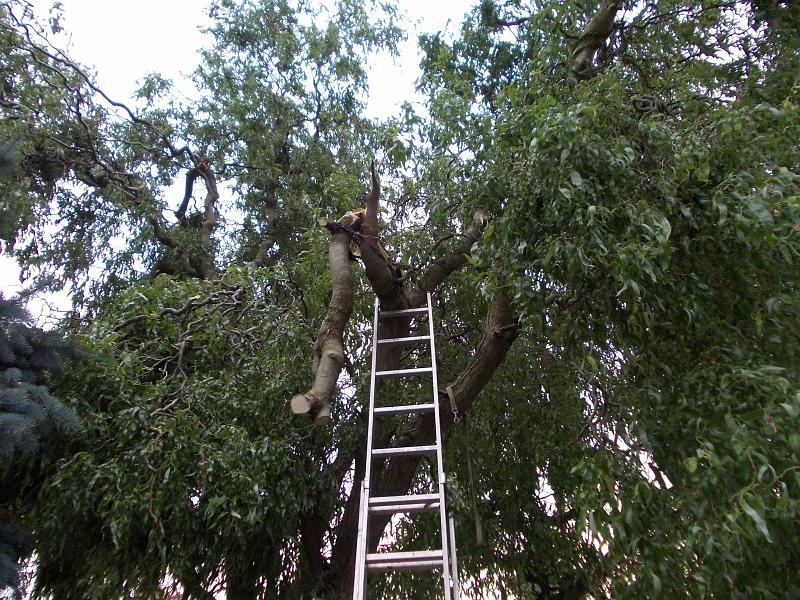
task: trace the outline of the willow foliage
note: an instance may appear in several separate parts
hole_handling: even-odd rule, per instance
[[[62,379],[59,390],[87,424],[80,451],[65,459],[25,518],[37,530],[38,590],[59,598],[102,598],[183,590],[186,597],[271,598],[348,597],[364,430],[372,293],[358,266],[353,314],[343,333],[346,362],[327,429],[290,417],[286,402],[309,385],[311,348],[331,293],[326,233],[315,225],[362,204],[371,157],[382,171],[382,237],[400,286],[420,285],[426,270],[455,248],[477,213],[485,226],[466,259],[435,291],[440,380],[450,381],[472,365],[482,341],[493,296],[508,296],[516,337],[497,371],[457,424],[448,414],[447,458],[465,596],[532,598],[783,598],[800,596],[795,566],[800,558],[800,371],[800,202],[800,9],[789,1],[483,1],[467,14],[458,33],[421,35],[423,109],[406,105],[396,118],[379,124],[363,117],[367,61],[380,48],[392,53],[401,34],[393,9],[344,1],[328,9],[301,2],[237,3],[213,2],[210,44],[194,77],[201,96],[191,108],[170,101],[170,83],[153,76],[142,87],[136,119],[112,110],[78,66],[42,53],[25,34],[18,2],[3,4],[3,109],[2,140],[18,137],[21,173],[7,189],[12,217],[0,228],[37,288],[73,287],[83,321],[69,324],[97,353],[91,365]],[[437,598],[435,579],[413,572],[371,581],[375,598]],[[436,523],[400,519],[388,543],[396,548],[431,546]],[[168,199],[168,184],[185,179],[197,188],[183,198]],[[432,481],[423,463],[408,489],[422,489]],[[212,267],[213,278],[197,275],[200,259]],[[392,434],[398,439],[415,424],[403,421]]]

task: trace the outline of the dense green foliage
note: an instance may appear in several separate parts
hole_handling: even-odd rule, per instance
[[[389,123],[372,123],[362,117],[368,55],[398,42],[393,12],[346,1],[331,11],[283,2],[213,3],[211,42],[194,77],[202,97],[190,108],[170,101],[170,84],[154,76],[142,87],[136,119],[114,110],[64,57],[41,54],[9,15],[22,3],[2,4],[3,93],[0,140],[18,139],[22,173],[3,192],[11,201],[0,229],[36,288],[71,286],[84,322],[73,327],[98,354],[94,366],[61,379],[58,391],[86,421],[81,451],[63,461],[25,517],[38,533],[39,591],[62,599],[123,597],[179,587],[198,599],[225,588],[228,598],[335,598],[338,541],[355,533],[340,523],[355,479],[351,467],[361,438],[372,294],[362,281],[345,340],[350,364],[326,430],[290,418],[285,402],[308,385],[311,341],[323,317],[330,289],[326,232],[315,228],[315,217],[334,218],[362,203],[369,159],[376,155],[384,174],[384,240],[410,281],[483,209],[490,222],[463,270],[448,278],[436,295],[441,381],[450,381],[466,366],[479,339],[488,299],[497,287],[509,288],[521,330],[507,358],[464,420],[452,427],[447,446],[465,594],[480,599],[498,591],[519,598],[647,597],[784,598],[800,596],[795,567],[800,559],[800,201],[800,6],[781,1],[624,3],[589,77],[577,82],[570,72],[571,49],[599,2],[486,0],[470,12],[457,36],[427,35],[420,38],[425,115],[407,110]],[[222,185],[217,224],[209,246],[165,194],[194,164],[175,139],[213,166]],[[435,598],[437,593],[426,575],[404,574],[373,585],[386,598]],[[408,520],[396,525],[396,545],[427,545],[435,523]],[[219,277],[205,281],[191,275],[197,253],[210,255]],[[173,234],[175,245],[161,244],[154,221]],[[473,535],[473,506],[486,536],[484,545]]]
[[[473,258],[490,279],[511,277],[529,335],[516,345],[518,372],[530,372],[531,386],[510,370],[497,398],[480,406],[482,439],[494,440],[478,462],[492,465],[483,491],[500,496],[485,508],[499,517],[508,555],[529,575],[520,584],[528,589],[605,590],[614,597],[643,597],[663,590],[682,596],[790,597],[798,593],[791,565],[797,560],[798,462],[797,316],[798,186],[800,108],[796,77],[797,9],[775,5],[783,29],[767,31],[763,45],[742,28],[745,6],[730,12],[709,7],[673,8],[686,19],[671,20],[668,3],[659,3],[660,19],[646,10],[632,17],[609,46],[619,59],[590,81],[567,86],[555,65],[565,54],[563,38],[547,36],[556,6],[523,25],[522,44],[508,44],[476,18],[453,45],[429,38],[424,83],[433,95],[442,153],[453,147],[475,155],[463,161],[463,176],[450,183],[468,192],[477,180],[494,184],[479,199],[490,206],[496,219]],[[578,539],[596,538],[603,552],[563,548],[565,527]],[[454,97],[468,108],[476,127],[463,128],[448,116]],[[502,489],[553,496],[536,504]],[[512,456],[508,469],[495,469],[491,456]],[[542,561],[541,547],[555,547],[552,565]],[[791,63],[788,71],[769,71],[770,64]],[[544,475],[549,485],[529,478],[532,472]],[[645,95],[658,97],[660,104],[644,104]],[[723,51],[735,59],[708,60]],[[572,510],[570,525],[559,517]],[[498,577],[509,567],[501,560]],[[748,61],[746,48],[759,57]]]
[[[320,465],[332,431],[312,431],[293,422],[285,408],[286,397],[301,384],[305,371],[295,368],[304,361],[306,348],[296,343],[303,335],[303,314],[294,307],[294,292],[287,283],[230,271],[222,284],[178,283],[164,276],[123,293],[109,313],[116,318],[135,318],[135,324],[109,335],[116,323],[101,318],[95,321],[87,337],[106,359],[64,384],[72,397],[89,399],[81,407],[90,436],[86,445],[64,464],[43,497],[39,519],[55,528],[41,544],[40,571],[58,597],[107,597],[160,579],[165,559],[173,576],[186,585],[218,579],[223,564],[240,565],[243,572],[251,562],[274,597],[287,586],[297,555],[290,541],[305,506],[315,499],[333,504],[337,500]],[[189,307],[179,320],[163,312],[164,307]],[[63,520],[60,515],[73,512],[81,518]]]

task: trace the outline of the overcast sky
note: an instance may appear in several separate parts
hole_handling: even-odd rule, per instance
[[[66,49],[73,59],[96,70],[99,85],[114,100],[129,102],[138,82],[148,73],[157,72],[177,83],[193,71],[198,61],[197,50],[207,39],[199,30],[210,23],[206,15],[207,2],[200,0],[139,0],[135,1],[109,0],[61,0],[64,32],[53,43]],[[407,17],[408,40],[400,47],[401,55],[397,63],[386,55],[374,55],[370,67],[370,90],[368,114],[373,117],[384,117],[395,114],[401,102],[420,100],[414,93],[414,82],[418,76],[419,55],[415,46],[419,32],[445,31],[456,34],[463,16],[478,0],[404,0],[398,2]],[[7,256],[0,256],[0,289],[7,297],[19,289],[19,272],[14,262]],[[28,305],[35,318],[47,317],[50,309],[44,299]],[[47,17],[52,0],[32,0],[39,17]],[[50,303],[64,309],[69,306],[65,295],[50,298]],[[191,86],[177,84],[177,89],[190,94]]]
[[[116,0],[62,0],[64,30],[71,35],[70,52],[79,62],[96,66],[100,86],[114,98],[127,99],[137,87],[136,82],[149,72],[157,72],[176,81],[193,71],[197,62],[196,50],[204,43],[206,37],[199,30],[211,23],[206,14],[207,3],[202,0],[139,0],[135,2]],[[370,115],[377,116],[392,114],[400,102],[412,99],[419,60],[416,48],[417,33],[444,30],[456,32],[463,16],[478,0],[404,0],[396,2],[406,14],[409,24],[409,36],[401,51],[401,59],[395,65],[387,56],[375,55],[371,71]],[[35,0],[34,4],[43,16],[52,2],[48,0]]]

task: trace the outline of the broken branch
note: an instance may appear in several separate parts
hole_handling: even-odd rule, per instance
[[[345,364],[343,333],[352,311],[353,303],[353,281],[349,247],[353,227],[359,225],[359,218],[353,211],[345,215],[336,226],[322,218],[319,223],[332,231],[329,246],[329,260],[332,283],[332,293],[327,312],[318,333],[313,350],[313,369],[314,381],[311,389],[304,393],[295,395],[289,403],[293,414],[312,417],[315,424],[324,425],[330,421],[330,400],[335,393],[337,380]]]

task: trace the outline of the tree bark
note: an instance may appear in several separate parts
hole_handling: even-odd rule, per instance
[[[622,0],[603,0],[601,5],[597,12],[588,23],[586,27],[579,37],[575,45],[572,56],[572,75],[577,81],[587,80],[594,75],[593,63],[596,52],[604,43],[613,30],[615,16],[623,4]]]
[[[353,303],[353,285],[349,246],[351,236],[360,223],[360,219],[355,213],[349,212],[338,222],[322,222],[331,232],[329,247],[329,261],[332,283],[332,295],[326,315],[319,330],[313,349],[313,363],[312,372],[314,379],[311,389],[292,398],[290,404],[293,414],[313,417],[315,424],[324,425],[330,421],[330,400],[336,389],[336,383],[344,365],[344,356],[343,333],[352,311]]]

